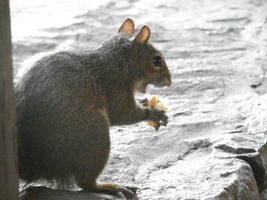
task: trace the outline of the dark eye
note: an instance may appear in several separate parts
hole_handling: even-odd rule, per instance
[[[160,56],[155,56],[154,55],[153,60],[154,65],[158,67],[162,65],[162,60]]]

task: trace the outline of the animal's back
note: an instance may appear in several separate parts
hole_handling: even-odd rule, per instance
[[[86,142],[86,137],[91,137],[78,131],[84,123],[88,123],[88,119],[82,119],[82,113],[96,108],[104,110],[101,97],[101,95],[97,95],[97,90],[94,78],[91,69],[96,62],[96,55],[86,53],[81,54],[66,52],[61,52],[46,57],[37,62],[23,78],[23,79],[16,89],[17,113],[17,123],[19,135],[18,139],[19,146],[20,172],[23,178],[30,181],[42,177],[50,179],[57,177],[60,179],[66,179],[66,174],[71,174],[73,169],[73,157],[77,156],[75,149],[75,142],[79,142],[81,136]]]

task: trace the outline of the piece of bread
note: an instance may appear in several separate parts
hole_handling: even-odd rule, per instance
[[[168,108],[164,106],[164,104],[159,100],[158,99],[156,96],[152,96],[150,100],[148,99],[146,99],[143,103],[144,106],[146,107],[150,107],[156,109],[167,111]],[[154,126],[155,124],[155,123],[151,121],[147,121],[147,124],[151,126]]]

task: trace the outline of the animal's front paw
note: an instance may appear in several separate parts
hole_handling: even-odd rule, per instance
[[[161,126],[166,126],[168,122],[168,119],[167,115],[166,115],[164,110],[153,109],[150,111],[149,120],[149,121],[153,121],[155,123],[154,128],[155,128],[157,132],[159,128]]]

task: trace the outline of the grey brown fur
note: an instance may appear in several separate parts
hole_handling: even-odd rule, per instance
[[[91,52],[61,52],[42,58],[26,73],[16,88],[16,100],[19,152],[19,172],[21,177],[29,182],[42,178],[50,180],[55,179],[63,182],[73,177],[81,188],[91,191],[100,191],[114,193],[120,191],[126,196],[131,197],[131,188],[124,188],[114,184],[97,184],[96,179],[103,169],[108,159],[110,148],[109,127],[113,125],[130,124],[146,120],[155,121],[157,130],[161,125],[167,125],[167,117],[163,111],[137,107],[134,97],[136,90],[145,90],[148,83],[160,87],[170,84],[170,74],[161,54],[150,44],[140,39],[148,36],[142,32],[147,31],[146,27],[140,31],[134,40],[130,39],[128,23],[133,26],[131,19],[127,19],[122,26],[119,34],[103,44],[99,49]],[[163,59],[161,68],[153,66],[152,59],[154,55],[160,55]]]

